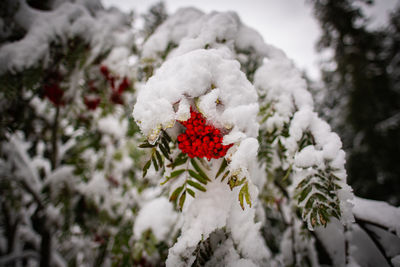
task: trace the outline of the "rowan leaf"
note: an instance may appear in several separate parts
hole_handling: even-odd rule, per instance
[[[228,164],[227,163],[226,159],[224,158],[222,163],[221,164],[221,165],[215,177],[215,179],[225,170]]]
[[[186,171],[183,169],[179,169],[181,170],[177,170],[171,173],[169,177],[166,177],[166,180],[160,184],[163,185],[167,183],[167,182],[176,177],[180,175],[184,172]]]
[[[173,170],[176,167],[181,165],[187,162],[188,158],[186,154],[182,153],[180,153],[173,162],[174,163],[172,163],[167,166],[172,167]]]
[[[157,158],[160,168],[162,168],[163,164],[163,160],[161,155],[157,150],[155,151],[156,157]]]
[[[189,180],[188,179],[187,184],[188,184],[197,189],[203,192],[206,192],[206,188],[203,187],[203,186],[196,182]]]
[[[191,176],[203,184],[207,185],[205,184],[207,184],[207,180],[204,179],[204,178],[194,171],[189,169],[188,171],[190,176]]]
[[[251,200],[250,195],[248,191],[248,184],[247,181],[243,187],[245,187],[245,198],[246,202],[249,206],[251,209],[252,203],[251,205]]]
[[[179,195],[182,191],[184,187],[185,186],[181,186],[177,188],[176,188],[171,195],[169,199],[171,201],[175,201],[178,197]]]
[[[195,192],[189,188],[186,189],[189,194],[194,198],[195,198]]]
[[[155,147],[155,144],[153,145],[147,142],[143,143],[138,146],[141,148],[150,148]]]
[[[245,197],[245,199],[247,204],[251,207],[251,204],[250,195],[248,191],[248,182],[246,182],[242,187],[240,191],[239,192],[239,196],[238,196],[241,207],[244,211],[244,203],[243,201]]]
[[[159,145],[159,147],[162,153],[168,160],[172,162],[172,161],[169,156],[169,154],[165,148],[161,145]]]
[[[164,136],[166,140],[167,139],[168,142],[172,142],[172,139],[171,138],[165,130],[162,130],[163,134],[163,138]]]
[[[168,154],[172,153],[170,151],[169,143],[165,138],[161,138],[161,142],[160,145],[162,144],[168,153]]]
[[[148,161],[147,161],[143,168],[143,179],[145,177],[149,168],[151,163],[151,159]]]
[[[156,171],[157,171],[159,170],[159,166],[158,166],[156,158],[154,157],[154,153],[151,158]]]
[[[224,181],[225,178],[229,175],[230,171],[228,171],[230,170],[226,171],[221,180],[221,182]]]
[[[240,205],[242,209],[243,211],[244,209],[244,205],[243,200],[244,196],[243,198],[244,193],[243,190],[244,187],[242,187],[242,188],[239,192],[238,198],[240,203]]]
[[[186,191],[184,191],[181,196],[179,200],[179,205],[181,212],[183,208],[183,207],[186,197]]]
[[[185,172],[185,169],[179,169],[181,170],[177,170],[171,173],[170,177],[173,178],[180,175],[184,172]]]
[[[198,173],[206,180],[211,181],[201,168],[199,166],[193,157],[191,160],[192,167],[193,166]]]

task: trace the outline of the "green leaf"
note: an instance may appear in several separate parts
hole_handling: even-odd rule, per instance
[[[187,188],[187,192],[194,198],[195,198],[195,192],[189,188]]]
[[[183,169],[180,170],[177,170],[171,173],[172,174],[168,177],[167,177],[165,181],[160,184],[163,185],[169,181],[170,180],[180,175],[184,172],[186,171]]]
[[[181,186],[177,188],[176,188],[171,195],[169,199],[170,201],[174,201],[176,200],[183,189],[185,187]]]
[[[179,200],[179,205],[181,211],[183,208],[184,203],[186,198],[186,191],[184,191],[181,196]]]
[[[242,185],[246,180],[246,177],[245,177],[242,179],[240,181],[236,175],[233,176],[231,176],[228,182],[229,186],[230,186],[231,190],[235,187]]]
[[[164,136],[166,138],[168,142],[172,142],[172,139],[171,138],[165,130],[162,130],[163,134],[163,138]]]
[[[160,167],[161,169],[163,165],[163,161],[160,153],[156,150],[155,152],[158,162],[158,163]]]
[[[238,196],[241,207],[244,210],[243,196],[245,198],[246,202],[249,206],[251,209],[251,203],[250,196],[248,190],[248,182],[246,182],[242,187],[240,191],[239,192],[239,196]]]
[[[244,206],[243,199],[244,191],[243,193],[244,185],[239,192],[238,199],[239,199],[240,205],[242,209],[243,210],[244,210]]]
[[[161,138],[161,141],[160,146],[162,142],[162,144],[168,153],[169,154],[171,153],[170,150],[169,144],[167,140],[165,138]]]
[[[245,198],[246,202],[249,206],[251,209],[252,204],[251,203],[250,195],[248,191],[248,184],[246,181],[246,184],[242,187],[245,187]]]
[[[298,203],[301,203],[308,195],[311,191],[312,190],[312,186],[310,185],[305,188],[306,189],[301,190],[300,197],[299,195]]]
[[[229,175],[230,171],[228,171],[230,170],[226,171],[221,180],[221,182],[224,181],[225,178]]]
[[[160,185],[164,185],[165,184],[172,179],[174,178],[171,177],[166,177],[166,180],[160,183]]]
[[[187,184],[188,184],[197,189],[203,192],[206,192],[206,190],[203,186],[196,182],[189,180],[188,179]]]
[[[172,169],[185,163],[188,159],[187,155],[183,153],[180,153],[173,162],[174,163],[169,164],[168,167],[172,167]]]
[[[199,166],[193,157],[191,160],[191,163],[192,165],[199,174],[201,176],[206,180],[211,181]]]
[[[154,157],[154,153],[151,158],[156,171],[157,171],[159,170],[159,166],[158,166],[156,158]]]
[[[228,164],[227,163],[226,159],[224,158],[222,163],[221,164],[221,165],[215,177],[215,179],[225,170]]]
[[[169,154],[162,145],[159,145],[159,147],[162,153],[168,160],[172,162],[172,161],[169,156]]]
[[[207,180],[206,180],[201,176],[197,173],[192,170],[189,169],[188,171],[190,176],[191,176],[203,184],[207,185],[205,184],[207,184]]]
[[[141,148],[151,148],[156,146],[154,145],[152,145],[147,142],[143,143],[138,146]]]
[[[151,163],[151,159],[144,165],[143,170],[143,179],[145,177],[149,168]]]
[[[171,173],[170,177],[172,178],[180,175],[184,172],[185,172],[185,169],[179,169],[181,170],[177,170]]]

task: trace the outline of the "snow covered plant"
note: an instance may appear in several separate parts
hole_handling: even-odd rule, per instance
[[[346,183],[345,161],[339,138],[313,111],[314,105],[305,80],[282,51],[266,44],[258,33],[243,24],[234,12],[205,14],[194,8],[181,9],[167,17],[163,4],[158,4],[142,16],[124,14],[115,8],[105,9],[98,0],[0,1],[0,118],[6,127],[0,127],[0,266],[287,266],[352,265],[399,266],[400,210],[387,204],[353,197],[351,189]]]
[[[152,158],[146,165],[144,171],[153,163],[156,170],[160,168],[165,169],[166,180],[172,183],[172,192],[169,200],[177,200],[180,209],[184,209],[188,219],[183,227],[181,236],[178,242],[170,252],[168,262],[173,265],[184,256],[186,264],[194,262],[196,256],[192,255],[201,239],[207,239],[212,232],[226,226],[228,231],[234,231],[234,227],[239,227],[238,220],[249,221],[248,225],[242,225],[242,230],[256,235],[258,227],[253,223],[254,211],[238,212],[239,206],[232,202],[239,195],[240,205],[244,209],[244,199],[251,208],[251,198],[256,198],[256,190],[251,182],[252,166],[256,160],[258,145],[256,138],[258,131],[256,117],[258,112],[257,95],[255,89],[240,70],[240,64],[231,58],[229,49],[222,47],[218,49],[198,49],[170,59],[163,64],[149,80],[140,92],[133,112],[135,119],[148,140],[142,147],[153,147]],[[266,254],[252,253],[248,255],[258,261],[269,254],[265,250]],[[204,224],[194,226],[194,218],[205,218]],[[236,243],[248,242],[246,236],[235,237]],[[228,182],[230,189],[226,186],[221,188],[219,178]],[[185,200],[189,206],[184,207]],[[260,238],[257,243],[262,244]]]
[[[62,266],[73,265],[78,266],[99,265],[112,259],[116,264],[133,259],[133,253],[124,253],[133,230],[133,214],[137,204],[135,186],[140,187],[135,179],[140,153],[137,149],[135,135],[137,128],[127,115],[128,105],[133,101],[135,73],[128,60],[133,61],[134,36],[130,28],[131,17],[115,9],[105,10],[98,1],[47,1],[35,2],[22,1],[2,1],[0,9],[6,11],[7,17],[1,17],[1,24],[5,31],[1,33],[4,40],[0,48],[0,73],[1,87],[0,98],[1,120],[8,127],[1,127],[0,160],[1,221],[0,244],[0,266]]]
[[[352,198],[351,188],[346,184],[346,174],[344,168],[344,156],[338,136],[330,131],[329,126],[314,113],[312,99],[300,74],[281,51],[265,44],[257,33],[242,24],[235,13],[213,13],[206,15],[197,10],[189,8],[180,10],[164,22],[147,41],[143,48],[143,62],[153,62],[156,70],[139,92],[133,115],[142,132],[148,140],[139,146],[151,149],[151,157],[144,166],[143,177],[151,166],[164,177],[162,184],[170,183],[170,200],[175,201],[182,212],[181,234],[175,244],[169,251],[167,266],[183,266],[206,261],[210,264],[251,264],[262,265],[273,262],[296,263],[285,260],[285,256],[271,260],[271,252],[262,239],[259,220],[261,207],[267,204],[260,201],[259,196],[269,198],[269,192],[276,191],[271,198],[280,199],[279,209],[300,210],[301,218],[295,213],[288,213],[284,222],[293,224],[293,228],[301,226],[301,219],[310,231],[320,225],[326,226],[333,216],[346,224],[352,221],[351,205],[348,200]],[[204,243],[216,250],[206,260],[201,253]],[[263,168],[267,172],[267,177],[262,173]]]

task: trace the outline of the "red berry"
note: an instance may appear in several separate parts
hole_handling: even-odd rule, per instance
[[[114,104],[118,104],[123,105],[124,103],[123,99],[122,98],[121,94],[120,94],[117,92],[113,92],[111,95],[110,99]]]
[[[107,66],[103,65],[100,66],[100,71],[103,75],[104,77],[108,78],[109,74],[109,70],[108,70]]]
[[[60,87],[58,83],[52,83],[50,84],[45,84],[44,87],[44,95],[56,106],[63,106],[65,103],[63,99],[64,92]]]
[[[124,78],[120,85],[119,84],[118,93],[122,94],[120,93],[123,93],[129,86],[129,81],[125,76]]]
[[[220,130],[211,125],[205,125],[206,121],[201,113],[195,112],[192,107],[190,110],[192,116],[186,121],[180,123],[186,127],[186,131],[177,137],[179,150],[180,148],[183,153],[187,153],[190,158],[197,157],[201,158],[205,157],[209,160],[212,158],[219,158],[224,156],[231,145],[227,146],[222,146],[222,140],[223,138]]]
[[[98,97],[93,98],[89,98],[85,96],[84,99],[84,103],[89,110],[95,110],[98,106],[100,103],[101,99]]]

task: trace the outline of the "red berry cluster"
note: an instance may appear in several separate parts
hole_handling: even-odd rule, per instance
[[[129,80],[125,76],[122,81],[118,86],[118,89],[116,86],[115,81],[119,78],[112,75],[106,65],[101,65],[100,67],[100,71],[109,83],[111,87],[112,91],[110,98],[110,99],[113,103],[123,105],[124,103],[122,96],[122,94],[129,86]]]
[[[196,112],[191,109],[191,117],[186,121],[180,123],[186,127],[186,131],[177,137],[178,143],[178,147],[191,158],[197,157],[201,158],[205,157],[209,160],[212,158],[220,158],[226,155],[227,151],[232,145],[222,145],[222,141],[223,137],[220,130],[211,125],[206,125],[206,121],[200,113]]]

